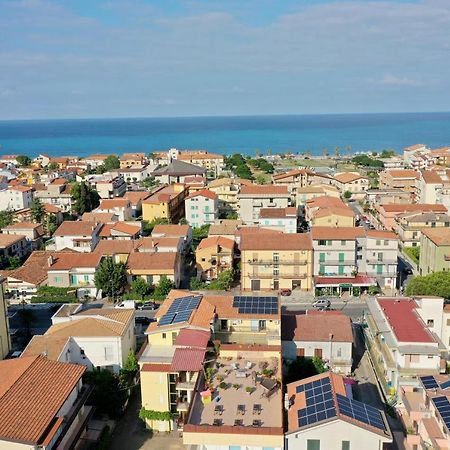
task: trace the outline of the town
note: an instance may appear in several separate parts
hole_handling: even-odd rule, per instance
[[[450,449],[450,147],[433,148],[417,143],[398,153],[388,149],[378,152],[355,153],[351,148],[324,149],[319,157],[308,152],[277,154],[257,152],[253,157],[174,148],[148,153],[96,154],[87,157],[6,155],[0,156],[0,449],[149,449],[189,447],[193,450],[313,450]]]

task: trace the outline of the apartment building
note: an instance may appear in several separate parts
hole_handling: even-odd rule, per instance
[[[11,343],[9,331],[9,323],[7,313],[7,306],[6,301],[4,295],[4,291],[3,287],[5,279],[0,276],[0,360],[4,359],[11,349]]]
[[[133,216],[133,213],[130,200],[126,198],[117,198],[113,199],[102,199],[99,206],[92,213],[108,213],[116,215],[119,221],[124,221],[131,220]]]
[[[13,234],[1,233],[0,236],[0,259],[3,261],[8,258],[15,257],[22,258],[31,252],[31,247],[27,241],[26,236]]]
[[[244,224],[258,224],[259,222],[261,209],[266,208],[287,208],[290,204],[290,195],[288,186],[280,185],[252,185],[250,186],[243,186],[238,194],[239,208],[239,215]]]
[[[188,250],[191,244],[192,240],[192,229],[189,225],[173,224],[166,225],[164,224],[159,224],[154,227],[152,234],[152,238],[159,238],[164,237],[169,238],[169,237],[182,239],[182,251],[184,252]]]
[[[313,271],[313,248],[310,234],[277,234],[275,239],[273,234],[267,233],[250,233],[242,235],[240,242],[241,258],[241,289],[254,291],[277,290],[285,288],[307,290],[312,289]]]
[[[341,193],[350,192],[352,193],[352,198],[359,199],[364,198],[366,192],[370,185],[368,177],[364,176],[357,172],[341,172],[334,175],[334,182],[335,186],[339,189]]]
[[[389,230],[395,230],[396,226],[396,217],[401,214],[413,212],[421,213],[430,213],[430,212],[442,214],[446,214],[448,211],[444,205],[438,204],[380,204],[375,206],[378,220],[384,229]]]
[[[124,367],[129,353],[135,349],[134,321],[134,310],[120,308],[96,308],[84,309],[81,304],[66,304],[61,306],[52,317],[52,324],[44,335],[34,335],[21,356],[28,357],[44,354],[49,360],[84,365],[89,370],[100,368],[117,373]]]
[[[132,240],[137,239],[140,237],[142,230],[142,222],[139,221],[135,222],[118,222],[120,221],[108,224],[103,224],[99,234],[101,240]]]
[[[91,169],[95,169],[100,166],[104,164],[104,161],[111,155],[99,154],[94,154],[85,158],[85,162],[90,168]]]
[[[147,328],[148,342],[139,359],[141,382],[142,403],[144,410],[170,412],[173,418],[167,421],[147,420],[148,426],[161,431],[176,429],[183,432],[183,444],[199,446],[209,450],[222,446],[245,446],[250,450],[267,446],[279,450],[283,447],[282,392],[278,379],[281,369],[280,338],[280,315],[278,302],[276,297],[209,296],[181,291],[172,291],[155,316],[156,321]],[[217,342],[217,351],[206,361],[205,354],[211,340]]]
[[[411,212],[409,213],[400,214],[395,217],[395,231],[399,237],[399,242],[402,247],[414,247],[419,246],[422,234],[422,230],[426,228],[433,228],[450,227],[450,215],[441,213],[431,213]]]
[[[39,199],[44,205],[56,206],[63,212],[72,212],[73,201],[71,193],[71,185],[65,182],[63,183],[56,181],[52,182],[46,186],[36,189],[35,198]]]
[[[264,208],[260,210],[259,224],[261,227],[268,228],[281,231],[285,233],[297,233],[298,221],[298,212],[296,207],[288,207],[284,208]]]
[[[393,170],[386,170],[379,173],[379,189],[398,189],[404,192],[407,192],[415,196],[416,190],[416,184],[419,177],[419,171],[411,169],[395,169]]]
[[[450,425],[446,411],[449,409],[450,405],[448,388],[450,384],[448,375],[431,375],[420,377],[420,385],[418,388],[404,387],[401,391],[400,404],[397,409],[402,423],[407,432],[403,442],[405,450],[412,450],[420,448],[435,449],[442,449],[450,447],[450,433],[449,429]]]
[[[366,192],[366,200],[368,204],[369,208],[374,209],[375,205],[386,204],[394,204],[398,203],[405,204],[412,203],[414,199],[414,194],[409,192],[405,192],[400,189],[368,189]]]
[[[290,450],[342,450],[357,449],[378,450],[382,448],[393,440],[388,421],[384,412],[374,407],[353,399],[351,388],[346,384],[343,376],[326,372],[287,385],[287,427],[285,449]]]
[[[218,218],[219,204],[217,195],[212,191],[205,189],[203,190],[197,191],[185,199],[185,216],[188,223],[194,228],[198,228],[207,225],[213,224]]]
[[[46,249],[58,251],[66,249],[76,250],[78,252],[92,252],[100,239],[99,235],[102,224],[96,222],[82,221],[64,221],[57,229],[53,235],[54,241],[52,245],[48,245]]]
[[[220,236],[211,236],[201,240],[195,252],[196,258],[196,262],[197,276],[202,280],[209,280],[216,279],[219,274],[226,270],[229,270],[233,268],[233,264],[235,240]]]
[[[403,153],[403,158],[404,166],[412,168],[417,170],[427,168],[432,162],[432,158],[430,154],[430,149],[426,145],[422,144],[415,144],[404,148]]]
[[[249,186],[253,183],[249,180],[238,178],[219,178],[211,181],[208,185],[208,189],[217,195],[219,202],[218,206],[220,212],[224,214],[238,211],[239,207],[238,194],[243,186]]]
[[[422,234],[420,240],[419,274],[423,276],[431,273],[450,270],[450,228],[444,227],[439,227],[437,228],[428,228],[422,229]]]
[[[4,211],[9,210],[13,211],[22,209],[30,207],[34,197],[34,189],[29,186],[17,185],[15,186],[10,186],[5,189],[0,189],[0,210]]]
[[[24,357],[0,361],[0,373],[2,373],[2,389],[0,393],[0,448],[5,449],[15,449],[20,450],[39,449],[74,448],[79,440],[85,436],[88,422],[93,412],[93,407],[85,404],[92,391],[91,387],[83,384],[82,376],[87,368],[76,364],[68,364],[50,360],[41,355],[30,357]]]
[[[352,365],[353,331],[350,318],[339,311],[317,311],[311,310],[303,314],[289,314],[282,316],[282,350],[283,358],[294,362],[299,357],[310,358],[317,357],[322,359],[331,371],[347,375],[351,373]]]
[[[441,356],[445,348],[441,341],[443,299],[436,297],[407,298],[403,297],[380,297],[367,299],[369,313],[365,316],[368,327],[364,329],[368,336],[366,340],[378,378],[383,389],[387,395],[397,397],[403,387],[407,386],[418,387],[418,376],[436,375],[445,370],[445,365],[442,361]]]
[[[223,171],[224,165],[224,156],[220,154],[212,153],[205,150],[183,151],[180,152],[175,149],[171,149],[170,153],[172,158],[191,164],[204,168],[209,177],[215,178]]]
[[[146,157],[145,153],[139,152],[137,153],[125,153],[119,158],[120,160],[120,169],[124,169],[143,166],[146,162]]]
[[[448,208],[450,205],[450,170],[446,167],[437,167],[432,170],[425,170],[420,172],[420,176],[417,182],[417,196],[419,202],[432,204],[433,203],[442,204]]]
[[[326,196],[314,198],[306,202],[305,209],[305,219],[311,226],[346,227],[353,227],[355,224],[355,215],[351,208],[343,202],[340,198]]]
[[[106,174],[101,175],[90,175],[86,176],[84,180],[90,185],[90,187],[96,190],[102,199],[107,199],[119,197],[122,197],[125,193],[127,189],[127,185],[125,181],[122,176],[114,176]]]
[[[157,168],[152,174],[159,183],[165,184],[180,183],[184,183],[185,178],[193,176],[200,176],[205,177],[207,171],[205,168],[179,160],[174,159],[166,166]]]
[[[317,197],[331,197],[340,198],[340,193],[336,186],[332,185],[311,184],[311,185],[306,186],[296,189],[295,203],[297,207],[302,206],[304,207],[308,201],[313,199]]]
[[[44,232],[41,224],[28,222],[17,222],[19,223],[14,223],[2,229],[2,233],[12,235],[18,235],[25,236],[27,242],[29,246],[30,250],[35,250],[41,247],[43,243]]]
[[[168,219],[172,223],[177,223],[184,215],[184,201],[188,194],[188,191],[183,184],[174,184],[170,185],[158,187],[149,197],[142,202],[142,219],[146,221],[151,222],[158,218]]]
[[[148,198],[151,194],[147,191],[127,191],[122,198],[129,200],[131,205],[132,213],[132,217],[135,219],[142,215],[142,202]]]

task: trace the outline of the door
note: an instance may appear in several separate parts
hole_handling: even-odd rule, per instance
[[[383,272],[383,264],[377,264],[376,271],[377,269],[377,275],[381,275]]]
[[[325,253],[320,253],[319,256],[319,262],[325,262]]]
[[[279,280],[274,280],[273,283],[273,289],[275,290],[279,290]]]
[[[254,291],[259,291],[260,289],[260,280],[251,280],[251,290]]]
[[[338,268],[338,275],[344,275],[344,268],[346,268],[342,265],[339,265]]]
[[[318,358],[322,359],[322,349],[318,348],[317,347],[314,351],[314,356]]]

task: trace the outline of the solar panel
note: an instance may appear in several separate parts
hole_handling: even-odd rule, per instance
[[[246,314],[250,313],[253,314],[276,314],[278,311],[278,298],[276,297],[245,296],[235,296],[233,299],[233,307],[238,308],[239,313]]]
[[[450,431],[450,403],[447,397],[443,396],[439,397],[437,397],[432,399],[433,402],[448,430],[449,428]]]
[[[340,414],[350,417],[384,431],[386,428],[381,412],[375,408],[353,399],[350,399],[340,394],[336,394],[336,397]]]
[[[175,314],[171,314],[167,313],[159,320],[158,325],[166,325],[171,324],[174,318],[175,318]]]
[[[420,377],[420,379],[425,389],[435,389],[439,388],[439,384],[438,384],[433,376],[422,376],[424,377]]]
[[[166,314],[162,317],[158,323],[158,325],[167,325],[173,323],[179,323],[187,321],[190,317],[193,310],[197,308],[201,300],[202,296],[187,296],[174,299]]]
[[[449,380],[445,382],[440,385],[441,389],[445,389],[444,390],[450,387],[450,380]]]

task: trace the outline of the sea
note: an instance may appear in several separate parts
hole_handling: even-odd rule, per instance
[[[308,152],[321,156],[326,148],[331,155],[336,147],[353,153],[389,149],[400,151],[406,146],[422,143],[434,148],[450,145],[450,112],[433,113],[399,113],[253,116],[152,118],[41,120],[0,121],[0,154],[25,154],[31,157],[44,153],[54,156],[68,155],[87,156],[93,153],[110,153],[163,151],[170,148],[187,149],[201,149],[224,154],[240,153],[245,155]]]

